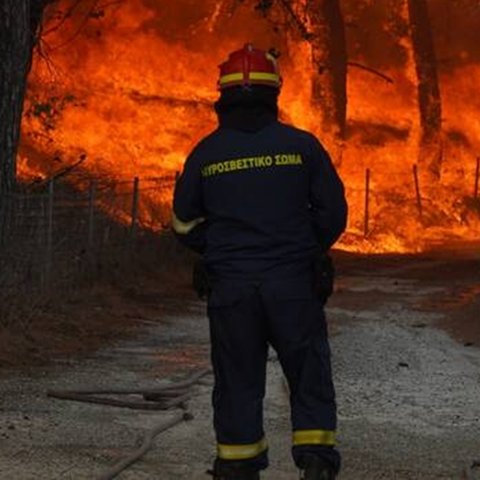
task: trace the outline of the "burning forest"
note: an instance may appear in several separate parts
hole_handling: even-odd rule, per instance
[[[23,135],[17,161],[18,174],[25,183],[47,178],[55,172],[76,164],[75,188],[84,189],[91,179],[110,181],[175,177],[191,147],[217,124],[212,105],[216,98],[217,65],[232,51],[249,41],[263,48],[276,47],[281,53],[281,65],[284,82],[281,100],[281,120],[313,131],[326,144],[345,183],[350,207],[349,227],[339,246],[350,251],[377,252],[417,252],[445,242],[476,240],[480,234],[479,162],[480,136],[478,84],[480,80],[480,52],[476,35],[480,26],[480,8],[475,0],[306,1],[192,0],[162,1],[144,0],[102,1],[89,0],[56,2],[49,4],[29,79],[23,119]],[[139,199],[143,226],[156,231],[166,226],[155,212],[168,210],[171,200],[171,189],[150,189]]]
[[[104,478],[225,479],[480,479],[480,95],[480,0],[1,0],[0,5],[0,387],[0,479]]]

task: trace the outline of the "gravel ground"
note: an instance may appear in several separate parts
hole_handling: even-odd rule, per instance
[[[450,285],[400,276],[399,266],[388,265],[373,275],[370,269],[345,271],[340,278],[338,292],[328,310],[332,336],[332,348],[339,407],[340,447],[344,457],[344,467],[340,478],[347,480],[404,479],[461,479],[463,469],[474,460],[480,460],[480,350],[456,341],[435,326],[444,315],[434,311],[421,311],[415,307],[424,301],[448,296]],[[49,399],[44,393],[49,389],[72,389],[85,386],[122,387],[154,386],[162,379],[176,379],[208,366],[208,336],[203,304],[190,299],[181,303],[185,314],[145,320],[145,326],[134,338],[103,349],[88,357],[63,360],[47,367],[2,370],[0,379],[0,480],[94,479],[115,462],[132,452],[141,436],[156,423],[173,415],[165,412],[145,412]],[[118,477],[125,480],[160,479],[170,480],[206,479],[205,472],[214,457],[214,441],[211,429],[210,384],[197,387],[195,398],[188,404],[195,420],[180,425],[161,435],[147,456]],[[268,480],[297,479],[298,475],[290,460],[288,404],[282,375],[273,354],[269,366],[268,394],[266,400],[266,428],[270,444],[271,466],[263,477]],[[161,303],[170,302],[174,308],[175,300],[159,299]],[[480,478],[473,470],[471,478]]]

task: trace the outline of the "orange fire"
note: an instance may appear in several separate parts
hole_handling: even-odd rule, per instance
[[[260,16],[245,4],[229,16],[223,11],[219,0],[196,2],[189,0],[155,2],[151,0],[129,0],[91,9],[96,2],[82,2],[65,18],[66,5],[54,6],[48,11],[41,51],[35,58],[28,88],[18,168],[22,180],[43,179],[86,155],[86,159],[78,168],[90,176],[122,181],[176,175],[191,147],[217,124],[211,105],[216,97],[217,65],[233,50],[250,40],[264,49],[274,45],[290,53],[282,56],[284,87],[281,98],[281,109],[284,120],[314,131],[321,139],[322,133],[310,107],[310,79],[312,67],[307,42],[299,40],[295,49]],[[393,79],[393,84],[362,69],[350,68],[348,82],[348,138],[344,146],[339,171],[345,183],[350,206],[349,228],[339,245],[346,250],[372,252],[416,252],[450,240],[474,240],[480,237],[480,201],[473,198],[480,127],[480,100],[476,93],[480,79],[480,66],[466,63],[441,74],[445,137],[444,159],[441,180],[434,182],[420,167],[416,189],[413,167],[418,157],[419,126],[415,81],[409,55],[403,65],[384,66],[381,72]],[[166,189],[150,188],[142,194],[141,202],[156,206],[163,213],[172,200],[170,187]],[[158,230],[164,226],[159,215],[147,217],[152,208],[144,210],[143,225]],[[370,172],[369,208],[367,224],[365,208],[367,168]]]

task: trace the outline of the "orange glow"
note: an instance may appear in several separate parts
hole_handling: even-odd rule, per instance
[[[18,168],[20,178],[26,181],[46,178],[53,172],[77,161],[81,154],[88,156],[79,168],[90,176],[122,181],[176,175],[193,144],[217,125],[212,106],[216,96],[217,65],[231,52],[250,40],[263,49],[274,45],[291,52],[291,44],[274,32],[264,19],[245,6],[228,16],[222,9],[222,2],[211,0],[203,2],[155,2],[151,0],[127,0],[94,12],[86,22],[89,1],[64,22],[59,22],[56,7],[48,12],[43,56],[36,55],[29,83]],[[406,65],[390,67],[381,71],[393,79],[393,84],[360,69],[349,68],[348,138],[343,151],[340,172],[346,186],[350,207],[349,227],[339,246],[350,251],[377,252],[420,252],[431,245],[454,240],[474,240],[480,237],[480,205],[472,199],[476,163],[475,152],[480,150],[480,99],[477,94],[480,77],[480,67],[469,64],[453,69],[441,77],[445,133],[445,151],[441,181],[433,182],[420,167],[419,175],[423,212],[422,220],[418,211],[412,167],[417,161],[419,132],[417,102],[411,62],[407,57]],[[309,99],[311,67],[308,44],[298,41],[294,56],[282,55],[284,86],[281,98],[282,118],[300,127],[312,130],[321,138],[321,127],[314,118]],[[141,197],[141,219],[145,227],[157,229],[163,228],[171,194],[170,188],[148,188]],[[368,167],[371,172],[369,235],[364,239],[365,171]]]

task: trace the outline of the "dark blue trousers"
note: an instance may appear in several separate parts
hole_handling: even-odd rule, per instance
[[[311,274],[287,279],[273,279],[260,282],[224,281],[216,282],[210,295],[208,304],[215,385],[213,394],[214,424],[218,445],[217,464],[234,465],[259,470],[268,467],[268,448],[263,428],[263,401],[265,393],[266,367],[269,343],[276,350],[290,389],[291,420],[292,424],[292,450],[295,463],[302,468],[304,453],[313,453],[328,461],[337,471],[340,466],[340,456],[335,448],[336,414],[335,394],[332,379],[327,329],[322,304],[313,292]]]

